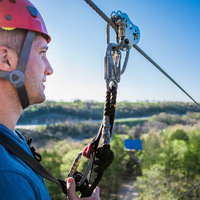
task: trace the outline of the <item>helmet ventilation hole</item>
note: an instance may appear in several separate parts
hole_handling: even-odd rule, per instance
[[[29,12],[33,17],[37,17],[38,13],[37,9],[36,8],[31,6],[27,6],[27,9]]]
[[[6,15],[5,18],[7,21],[11,21],[12,20],[12,16],[10,15]]]
[[[15,4],[16,2],[16,0],[9,0],[9,2]]]

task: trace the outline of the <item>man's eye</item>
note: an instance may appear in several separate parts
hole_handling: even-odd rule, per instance
[[[43,50],[39,53],[41,54],[45,54],[46,52],[46,50]]]
[[[46,53],[48,49],[48,47],[45,47],[40,49],[40,54],[42,55],[46,54]]]

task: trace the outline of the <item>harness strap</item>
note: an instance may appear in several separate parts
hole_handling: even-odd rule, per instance
[[[23,149],[19,146],[13,141],[3,134],[0,134],[0,144],[6,148],[9,151],[18,157],[23,161],[36,172],[46,179],[57,184],[61,187],[64,194],[67,194],[66,188],[66,184],[65,181],[61,180],[56,178],[52,175],[41,165],[30,155]]]

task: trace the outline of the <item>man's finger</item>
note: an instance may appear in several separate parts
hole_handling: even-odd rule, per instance
[[[67,182],[67,190],[68,198],[71,200],[77,200],[78,198],[76,194],[75,189],[76,185],[74,179],[71,177],[69,177],[66,182]]]
[[[96,187],[93,193],[93,195],[98,196],[99,198],[100,194],[100,190],[99,187]]]

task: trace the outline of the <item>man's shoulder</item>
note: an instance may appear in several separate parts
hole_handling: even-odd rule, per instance
[[[43,195],[42,196],[46,197],[43,199],[50,199],[43,179],[40,175],[36,173],[18,157],[6,150],[6,148],[1,145],[0,146],[0,153],[1,157],[0,162],[0,175],[1,179],[0,188],[0,197],[3,193],[4,196],[3,191],[4,183],[6,183],[7,187],[14,191],[17,187],[21,192],[23,190],[28,194],[24,195],[28,198],[25,199],[31,199],[33,198],[29,198],[29,195],[36,196],[38,197],[33,199],[42,199],[44,198],[40,196]],[[6,195],[8,195],[9,196],[8,200],[10,198],[9,193],[6,189]]]
[[[0,153],[1,157],[0,162],[0,176],[4,183],[5,181],[9,186],[9,182],[11,182],[15,181],[16,184],[18,179],[19,182],[18,185],[22,185],[28,182],[29,182],[30,185],[33,185],[31,173],[26,164],[16,156],[8,151],[7,150],[6,148],[1,145],[0,146]]]
[[[13,170],[21,172],[20,171],[24,172],[22,173],[27,173],[28,170],[29,172],[29,167],[19,158],[12,153],[7,150],[4,146],[0,145],[0,153],[1,157],[0,162],[0,170],[2,171],[4,170],[9,171],[9,170],[13,171]]]

